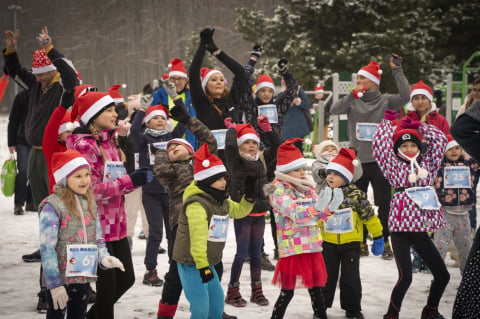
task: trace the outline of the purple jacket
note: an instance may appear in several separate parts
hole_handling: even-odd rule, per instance
[[[104,236],[106,242],[119,240],[125,238],[127,228],[125,211],[124,210],[124,194],[131,192],[134,188],[130,177],[126,175],[107,182],[103,182],[104,164],[99,146],[90,132],[84,128],[77,128],[72,135],[67,136],[67,148],[79,151],[89,163],[91,170],[92,187],[98,208],[98,215]],[[99,142],[108,161],[120,161],[120,155],[113,141],[113,135],[114,131],[104,130],[99,133]]]

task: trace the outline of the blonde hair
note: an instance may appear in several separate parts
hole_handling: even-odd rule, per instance
[[[96,204],[95,199],[92,192],[90,187],[87,191],[85,195],[78,195],[75,193],[68,187],[60,187],[59,193],[60,197],[64,202],[69,212],[76,217],[80,219],[81,215],[77,207],[76,203],[75,196],[84,196],[88,203],[88,209],[93,219],[96,219],[96,214],[94,214],[94,208]]]

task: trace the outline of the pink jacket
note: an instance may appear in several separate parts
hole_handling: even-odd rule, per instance
[[[134,188],[130,177],[126,175],[107,182],[103,182],[104,164],[99,146],[90,132],[84,128],[77,128],[72,135],[67,136],[67,148],[77,150],[83,155],[90,165],[91,169],[92,188],[95,196],[98,209],[98,213],[104,236],[106,242],[123,239],[126,235],[126,217],[124,209],[124,194],[131,192]],[[121,161],[120,156],[113,140],[113,135],[114,131],[105,130],[99,133],[99,142],[103,149],[107,160],[110,161]]]

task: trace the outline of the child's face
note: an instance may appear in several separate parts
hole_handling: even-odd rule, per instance
[[[239,146],[239,152],[242,153],[247,153],[253,156],[256,155],[259,149],[259,146],[257,142],[253,140],[249,139],[247,140]]]
[[[336,154],[338,154],[338,151],[336,147],[332,145],[328,145],[323,148],[322,153],[328,152]]]
[[[165,129],[167,121],[166,120],[163,116],[159,115],[155,115],[146,123],[146,127],[152,129],[158,130],[162,130]]]
[[[448,160],[453,161],[457,161],[460,157],[462,154],[462,149],[459,145],[455,146],[446,151],[445,155]]]
[[[406,141],[400,145],[398,149],[403,153],[406,154],[416,154],[418,151],[419,150],[417,145],[413,142],[409,141]]]
[[[287,173],[286,174],[292,177],[299,179],[306,179],[306,175],[305,168],[303,167],[296,169]]]
[[[225,177],[221,177],[218,179],[213,183],[210,186],[215,189],[224,191],[226,188],[226,181]]]
[[[168,147],[167,152],[168,157],[171,162],[177,162],[186,160],[190,155],[186,147],[180,144],[171,143]]]
[[[76,171],[67,178],[67,187],[77,194],[82,195],[86,194],[89,188],[91,183],[90,170],[87,168],[82,168]]]
[[[114,129],[116,126],[116,120],[118,115],[117,114],[115,110],[115,106],[111,106],[103,111],[93,122],[94,126],[100,131],[107,129]]]
[[[262,87],[256,94],[256,95],[260,100],[263,103],[267,103],[271,101],[272,99],[274,94],[274,90],[271,90],[273,89],[266,87]]]
[[[67,136],[71,134],[72,131],[66,131],[62,132],[60,135],[59,133],[58,139],[63,142],[66,142]]]
[[[415,110],[421,113],[424,113],[429,111],[431,107],[431,103],[429,99],[424,95],[423,94],[419,94],[412,97],[412,105]]]
[[[345,179],[333,171],[329,171],[326,179],[327,183],[330,188],[337,188],[346,185],[346,183]]]

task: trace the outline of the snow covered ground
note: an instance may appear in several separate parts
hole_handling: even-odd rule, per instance
[[[38,314],[35,309],[37,300],[39,269],[40,263],[26,263],[22,261],[21,255],[33,252],[38,246],[38,218],[36,212],[27,212],[22,216],[13,216],[13,197],[7,198],[0,193],[0,318],[9,319],[23,318],[28,319],[45,317],[45,314]],[[392,289],[397,279],[397,272],[394,260],[386,261],[379,257],[368,256],[361,259],[361,268],[363,292],[362,307],[365,318],[381,318],[386,311]],[[136,276],[136,283],[116,304],[116,318],[129,318],[156,318],[157,306],[163,288],[146,286],[142,282],[144,271],[143,261],[146,241],[135,238],[132,252]],[[421,311],[425,304],[432,276],[427,274],[419,273],[413,275],[413,281],[402,306],[401,318],[419,318]],[[273,273],[264,271],[262,277],[265,295],[270,301],[270,306],[262,307],[249,303],[243,308],[235,308],[229,305],[225,305],[225,311],[230,314],[234,314],[243,319],[269,318],[280,289],[270,284]],[[453,261],[447,256],[451,280],[440,303],[440,312],[447,318],[451,318],[451,312],[460,279],[459,269],[452,267]],[[300,289],[295,292],[295,296],[287,310],[285,318],[310,319],[313,313],[307,291]],[[225,290],[226,289],[235,250],[235,242],[232,224],[224,254],[225,271],[222,282]],[[7,116],[0,116],[0,164],[8,157],[6,128],[7,124]],[[244,298],[250,300],[249,264],[245,264],[241,278],[241,292]],[[328,318],[333,319],[344,318],[344,312],[340,307],[338,299],[338,289],[333,309],[328,309]],[[190,317],[187,300],[182,295],[176,317],[181,319]],[[158,255],[158,274],[164,274],[168,268],[167,255]],[[266,252],[273,256],[273,243],[269,225],[266,226]],[[136,234],[140,231],[140,219],[137,225]]]

